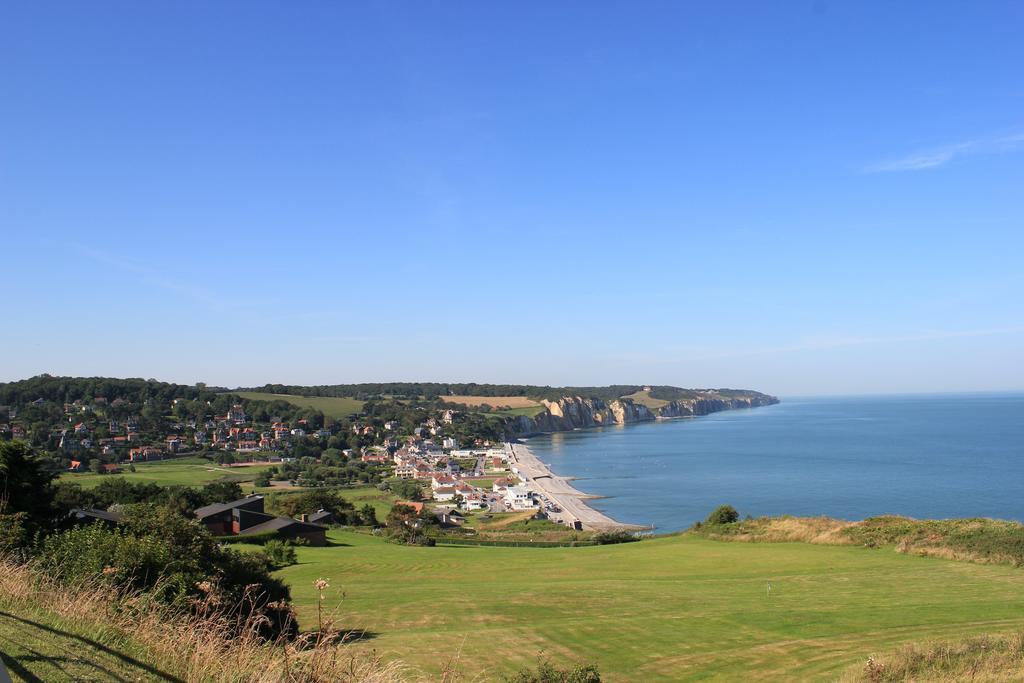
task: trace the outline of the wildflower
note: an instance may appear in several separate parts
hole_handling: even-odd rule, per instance
[[[330,587],[329,581],[327,579],[319,578],[314,582],[314,586],[318,589],[317,590],[321,592]]]

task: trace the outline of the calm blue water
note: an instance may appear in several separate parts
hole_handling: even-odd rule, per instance
[[[527,442],[536,455],[560,475],[575,476],[578,490],[607,497],[592,504],[621,522],[655,525],[661,532],[681,529],[706,516],[717,504],[731,503],[744,515],[826,515],[850,520],[888,513],[924,518],[984,516],[1024,521],[1024,394],[976,394],[970,395],[788,399],[779,405],[692,418],[553,434],[532,438]]]

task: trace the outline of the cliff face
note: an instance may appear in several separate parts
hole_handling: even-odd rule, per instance
[[[617,399],[609,402],[575,396],[566,396],[554,401],[543,400],[545,410],[533,417],[519,416],[509,424],[509,431],[516,435],[570,430],[613,424],[626,424],[666,418],[704,415],[725,410],[754,407],[779,403],[777,398],[765,395],[737,398],[726,398],[709,395],[699,398],[673,401],[657,409],[656,414],[644,405],[636,403],[630,399]]]
[[[673,401],[657,410],[657,417],[679,417],[704,415],[725,410],[756,407],[775,404],[779,402],[777,398],[765,395],[761,395],[752,397],[730,398],[710,397]]]

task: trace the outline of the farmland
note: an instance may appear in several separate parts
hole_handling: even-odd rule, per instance
[[[484,396],[455,395],[442,397],[445,402],[456,404],[469,409],[478,408],[483,405],[487,405],[494,409],[493,415],[509,417],[524,415],[531,418],[545,409],[542,404],[530,398],[522,396]]]
[[[338,397],[301,396],[297,395],[242,391],[232,393],[248,400],[257,401],[269,401],[282,400],[299,407],[318,410],[328,417],[337,419],[347,417],[359,413],[362,409],[364,402],[352,398]]]
[[[390,544],[368,535],[334,530],[334,547],[299,549],[299,563],[278,573],[291,584],[304,626],[313,626],[316,609],[314,579],[329,578],[328,606],[345,596],[338,613],[342,627],[367,630],[372,636],[365,646],[436,675],[441,665],[460,651],[461,668],[467,675],[493,678],[534,662],[540,651],[558,662],[596,662],[607,680],[675,680],[686,678],[729,680],[773,679],[830,680],[874,654],[883,654],[904,642],[1019,629],[1024,623],[1024,572],[1011,567],[972,564],[904,555],[885,549],[793,543],[729,543],[687,536],[666,537],[632,544],[573,548],[408,547]]]

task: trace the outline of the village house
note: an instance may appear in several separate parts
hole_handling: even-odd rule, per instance
[[[240,404],[234,404],[225,417],[227,421],[236,425],[244,425],[246,421],[246,415],[243,408]]]
[[[128,458],[130,462],[142,462],[154,460],[159,460],[163,458],[163,452],[158,448],[154,446],[143,446],[130,449]]]
[[[481,510],[488,509],[489,506],[486,500],[482,495],[475,493],[463,497],[462,507],[467,510]]]
[[[454,487],[456,483],[456,479],[449,474],[445,473],[434,473],[431,477],[431,488],[435,490],[444,487]]]
[[[445,502],[454,500],[456,492],[454,487],[446,486],[433,488],[433,499],[441,502]]]

